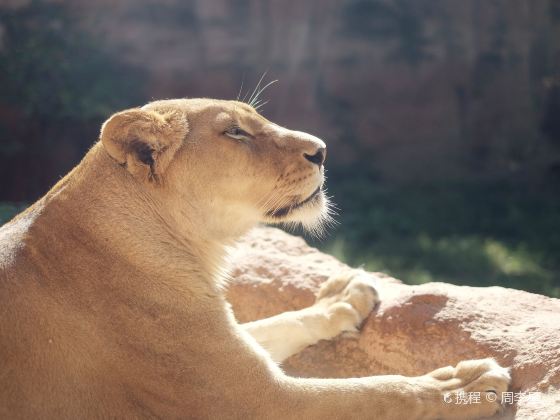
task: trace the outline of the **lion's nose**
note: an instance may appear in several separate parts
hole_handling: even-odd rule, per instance
[[[324,147],[320,147],[315,153],[311,155],[312,154],[304,153],[303,155],[307,160],[319,166],[321,166],[325,160],[326,156],[326,148]]]

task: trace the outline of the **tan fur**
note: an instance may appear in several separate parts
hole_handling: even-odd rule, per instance
[[[222,294],[225,247],[258,222],[300,222],[313,229],[327,218],[326,201],[322,191],[300,207],[323,183],[323,167],[308,160],[325,144],[311,135],[278,127],[241,102],[200,99],[160,101],[116,114],[104,124],[100,138],[80,164],[39,201],[0,229],[0,418],[35,418],[58,419],[91,418],[341,419],[354,418],[400,419],[469,418],[494,414],[501,405],[485,401],[485,393],[506,391],[510,374],[491,360],[469,361],[419,377],[385,376],[354,379],[302,379],[286,377],[257,342],[268,348],[277,361],[314,342],[357,327],[378,299],[375,292],[360,272],[334,276],[323,288],[314,307],[238,327]],[[443,402],[444,394],[462,391],[481,391],[483,403],[464,406]],[[228,135],[235,124],[251,135],[237,140]]]

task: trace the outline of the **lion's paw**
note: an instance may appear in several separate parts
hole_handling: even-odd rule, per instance
[[[333,336],[345,331],[350,331],[355,332],[379,301],[379,297],[372,280],[366,273],[360,270],[353,270],[332,276],[322,285],[317,295],[315,307],[320,308],[325,311],[328,317]]]
[[[503,409],[502,400],[503,393],[506,392],[511,381],[509,369],[501,367],[497,362],[491,359],[461,361],[456,367],[450,366],[438,369],[426,375],[436,380],[441,396],[442,418],[478,418],[492,416]]]

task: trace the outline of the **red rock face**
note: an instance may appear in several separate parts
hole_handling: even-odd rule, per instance
[[[519,402],[508,405],[502,419],[560,419],[560,300],[500,287],[477,288],[438,283],[410,286],[379,273],[371,273],[377,284],[381,302],[364,324],[360,334],[321,342],[288,359],[284,364],[285,371],[298,376],[331,377],[355,377],[382,374],[420,375],[442,366],[453,365],[464,359],[494,357],[502,366],[511,366],[513,382],[510,390]],[[330,275],[345,266],[334,258],[306,245],[303,240],[273,228],[260,228],[253,231],[242,240],[233,257],[233,277],[228,296],[238,320],[244,322],[311,305],[319,285]]]
[[[558,158],[558,151],[550,146],[539,131],[547,112],[546,105],[559,81],[560,27],[557,7],[546,1],[513,4],[507,0],[488,2],[437,2],[422,0],[400,2],[351,0],[346,2],[330,0],[299,1],[221,0],[204,1],[174,0],[159,1],[147,0],[64,0],[82,28],[92,34],[100,48],[143,70],[147,76],[143,87],[148,98],[197,97],[235,98],[244,78],[245,90],[252,89],[262,72],[269,70],[269,79],[279,79],[278,85],[266,94],[272,101],[265,113],[274,121],[318,135],[329,142],[331,163],[348,164],[360,161],[390,180],[431,180],[439,178],[492,177],[517,171],[529,162],[544,164]]]

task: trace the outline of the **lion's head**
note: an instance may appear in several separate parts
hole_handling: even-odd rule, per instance
[[[163,204],[169,207],[177,219],[186,218],[192,223],[204,223],[219,236],[228,236],[259,222],[274,223],[300,223],[308,229],[316,230],[329,218],[328,201],[323,191],[325,150],[324,141],[303,132],[289,130],[270,122],[249,105],[243,102],[205,99],[178,99],[152,102],[142,107],[117,113],[104,123],[101,133],[101,143],[112,158],[122,166],[123,175],[127,172],[139,183],[158,196]]]

